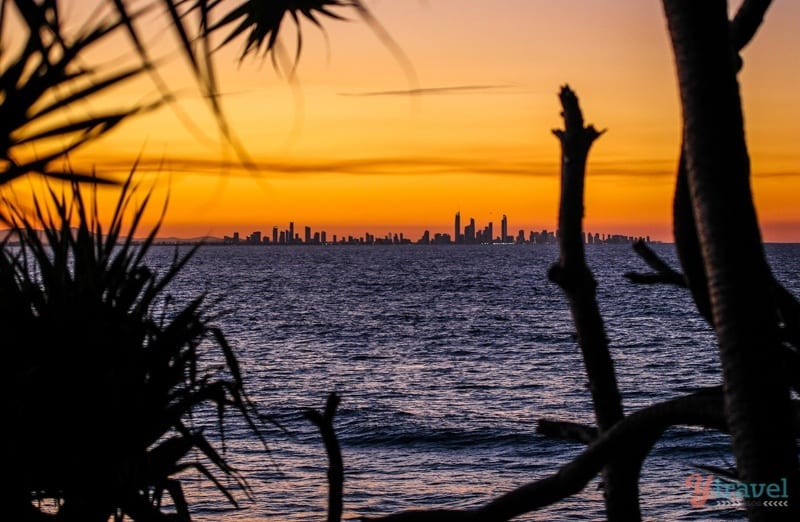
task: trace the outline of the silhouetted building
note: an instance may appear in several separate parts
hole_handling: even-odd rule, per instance
[[[464,243],[475,243],[476,238],[475,229],[475,222],[474,218],[470,218],[470,223],[465,227],[464,232]]]
[[[502,243],[509,242],[508,231],[508,226],[507,217],[505,214],[502,216],[501,223],[501,234],[500,238]]]
[[[238,232],[234,232],[232,237],[228,236],[224,236],[223,241],[226,244],[238,244],[240,241],[240,237]]]
[[[493,223],[491,222],[486,225],[479,235],[478,242],[482,243],[486,243],[490,244],[494,242],[493,231]]]
[[[460,212],[455,213],[454,234],[454,240],[457,244],[462,242],[461,229],[461,221]]]

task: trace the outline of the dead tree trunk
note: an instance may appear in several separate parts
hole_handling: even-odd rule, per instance
[[[585,259],[582,227],[585,171],[588,154],[592,144],[602,133],[591,126],[585,127],[581,110],[574,92],[565,85],[560,92],[565,129],[553,131],[561,143],[561,196],[559,210],[559,232],[560,260],[550,268],[549,277],[561,287],[568,298],[585,366],[599,431],[604,433],[623,418],[622,400],[618,388],[612,359],[608,349],[608,342],[596,298],[596,283]],[[603,476],[608,520],[640,520],[638,497],[639,458],[627,460],[614,459],[604,467]]]
[[[724,382],[726,414],[731,431],[739,475],[747,483],[776,483],[788,478],[792,489],[796,487],[797,457],[791,422],[788,379],[778,364],[779,336],[771,274],[765,259],[749,184],[749,165],[736,72],[738,67],[732,47],[726,0],[663,0],[676,61],[684,120],[684,151],[687,184],[707,283],[711,314],[719,343]],[[796,519],[798,512],[784,508],[772,509],[755,502],[747,505],[751,520]]]
[[[682,146],[681,150],[673,204],[673,229],[677,253],[689,288],[700,314],[712,323],[710,304],[707,286],[707,280],[704,267],[692,209],[692,204],[689,188],[685,154]],[[762,23],[766,12],[771,4],[771,0],[744,0],[731,23],[730,30],[731,52],[738,53],[751,41]],[[735,54],[737,70],[743,65],[741,59]]]

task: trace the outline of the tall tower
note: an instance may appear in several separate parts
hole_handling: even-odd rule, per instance
[[[461,226],[461,222],[460,211],[455,214],[454,233],[454,243],[462,243]]]
[[[290,222],[289,225],[289,237],[287,241],[287,243],[292,244],[294,243],[294,222]]]
[[[503,243],[507,242],[508,232],[508,228],[507,217],[505,214],[502,216],[501,225],[501,234],[500,238],[502,243]]]

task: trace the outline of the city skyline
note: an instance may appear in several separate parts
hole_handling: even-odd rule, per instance
[[[302,225],[302,236],[294,221],[289,221],[286,227],[273,225],[269,234],[265,234],[262,229],[253,231],[243,237],[239,231],[234,231],[231,236],[224,236],[221,241],[226,244],[259,245],[293,245],[376,244],[557,244],[558,230],[518,228],[515,234],[510,234],[507,214],[503,214],[500,220],[499,236],[494,234],[494,222],[490,221],[484,225],[482,229],[478,229],[476,219],[470,216],[468,224],[462,226],[461,212],[457,211],[454,216],[452,234],[445,232],[433,232],[426,228],[417,239],[407,236],[405,232],[391,231],[379,236],[367,230],[361,235],[329,233],[326,229],[316,230],[308,225]],[[651,242],[650,235],[628,235],[585,231],[583,235],[585,244],[602,243],[626,243],[641,240]]]

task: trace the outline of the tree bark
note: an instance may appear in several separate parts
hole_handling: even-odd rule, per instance
[[[792,494],[797,486],[797,454],[791,423],[788,379],[778,366],[779,336],[771,274],[764,255],[749,183],[749,164],[736,74],[738,65],[732,51],[726,1],[722,0],[663,0],[677,67],[684,124],[684,154],[687,186],[707,284],[711,315],[719,343],[725,394],[726,415],[732,433],[733,447],[741,480],[750,483],[768,483],[788,479]],[[796,502],[792,501],[792,508],[768,508],[756,503],[747,503],[750,520],[794,519],[798,516]]]
[[[692,209],[692,203],[689,189],[685,156],[682,143],[682,150],[680,156],[673,205],[673,232],[679,261],[687,284],[698,311],[709,323],[713,323],[707,285],[707,280]]]

